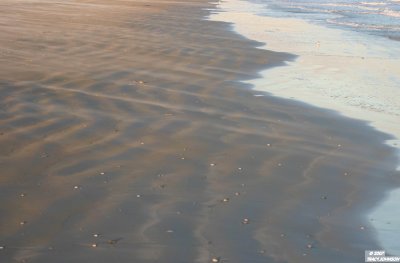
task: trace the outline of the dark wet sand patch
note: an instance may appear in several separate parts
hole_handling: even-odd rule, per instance
[[[389,137],[373,130],[362,122],[342,118],[334,113],[271,97],[254,97],[250,87],[236,81],[257,77],[260,69],[281,64],[293,55],[269,52],[254,48],[259,45],[229,32],[227,24],[203,20],[212,5],[202,1],[76,1],[58,2],[22,1],[2,1],[0,8],[0,216],[0,262],[209,262],[214,258],[235,262],[362,262],[365,248],[378,248],[364,213],[383,197],[384,191],[399,184],[394,175],[395,157],[392,149],[381,143]],[[373,185],[376,191],[367,191]]]

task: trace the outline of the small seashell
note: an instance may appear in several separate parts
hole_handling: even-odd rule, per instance
[[[90,247],[94,248],[98,247],[98,244],[96,243],[94,243],[90,245],[92,246]]]
[[[216,165],[217,164],[211,163],[210,164],[211,168],[212,167]]]
[[[5,246],[0,246],[0,250],[6,249],[5,248]]]
[[[211,262],[215,263],[219,263],[221,261],[220,257],[215,257],[211,259]]]
[[[251,221],[247,218],[245,218],[242,220],[242,224],[249,224],[250,222]]]
[[[231,200],[228,198],[224,198],[223,197],[222,202],[229,202]]]
[[[100,237],[100,234],[96,233],[97,234],[93,234],[93,237],[97,238]]]
[[[307,247],[308,249],[312,249],[314,246],[311,244],[307,244]]]

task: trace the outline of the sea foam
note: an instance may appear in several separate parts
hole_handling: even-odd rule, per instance
[[[269,17],[258,13],[269,13],[273,11],[259,12],[266,9],[265,5],[251,3],[241,0],[219,1],[218,8],[221,12],[216,12],[210,15],[210,20],[230,22],[234,30],[245,37],[265,44],[262,48],[273,51],[282,52],[288,52],[299,56],[295,61],[287,62],[286,66],[271,68],[261,72],[261,78],[246,82],[251,84],[257,92],[264,91],[276,96],[305,102],[320,107],[334,110],[346,116],[367,121],[371,126],[393,136],[392,140],[388,140],[386,144],[400,149],[400,47],[399,42],[375,35],[326,27],[308,22],[301,19],[278,17]],[[379,239],[388,252],[400,254],[400,252],[391,240],[393,233],[387,235],[381,224],[375,225]],[[383,217],[393,202],[398,203],[398,194],[392,193],[376,210],[372,211],[371,215]],[[395,225],[398,231],[400,225]]]

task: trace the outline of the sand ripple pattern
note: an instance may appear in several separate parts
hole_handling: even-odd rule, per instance
[[[274,98],[259,97],[237,81],[256,77],[258,69],[294,58],[290,55],[257,50],[256,44],[227,31],[228,25],[202,20],[212,6],[205,1],[117,1],[70,0],[64,1],[2,0],[0,7],[0,262],[209,262],[213,259],[223,262],[330,262],[357,262],[366,246],[374,247],[373,232],[360,215],[381,198],[383,191],[399,183],[393,177],[394,159],[392,150],[381,143],[387,136],[370,129],[364,123],[342,118],[332,113]],[[374,185],[378,188],[366,197],[364,186]],[[359,202],[367,197],[368,203]]]

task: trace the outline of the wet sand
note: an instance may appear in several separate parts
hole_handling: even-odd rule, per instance
[[[257,49],[258,43],[249,41],[229,31],[229,24],[204,20],[213,6],[205,1],[75,1],[3,0],[0,6],[0,262],[209,262],[213,259],[229,262],[364,262],[364,250],[379,248],[369,221],[364,215],[382,199],[386,191],[398,186],[395,151],[383,142],[391,137],[374,130],[363,122],[341,117],[333,112],[274,97],[264,96],[238,81],[256,78],[260,70],[294,59],[294,55]]]
[[[349,31],[317,25],[301,19],[268,17],[256,13],[264,9],[264,5],[241,0],[220,1],[217,8],[223,12],[215,12],[210,16],[210,20],[229,22],[233,23],[234,31],[252,40],[264,43],[261,48],[274,51],[284,51],[298,55],[297,59],[288,63],[287,67],[280,67],[270,68],[261,72],[262,77],[248,82],[257,90],[270,92],[274,95],[284,98],[296,99],[316,106],[335,110],[348,117],[368,121],[370,125],[383,132],[393,135],[397,140],[393,140],[388,143],[395,147],[400,147],[400,126],[397,122],[400,118],[400,87],[400,47],[397,42],[380,37],[372,36],[364,33]]]

